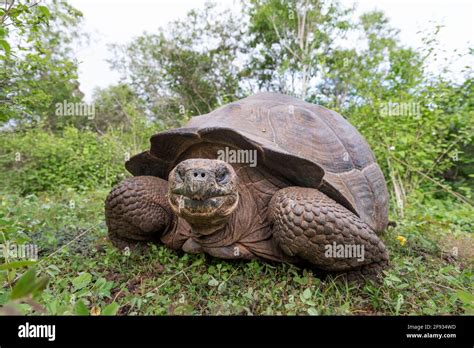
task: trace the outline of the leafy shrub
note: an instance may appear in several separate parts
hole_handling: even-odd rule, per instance
[[[96,133],[89,131],[80,131],[75,128],[66,128],[62,133],[56,134],[35,130],[31,130],[19,133],[3,133],[0,139],[1,146],[0,163],[2,170],[0,176],[4,186],[24,194],[45,191],[56,191],[69,187],[79,190],[96,187],[110,186],[125,175],[124,161],[130,154],[130,149],[113,136],[100,136]]]

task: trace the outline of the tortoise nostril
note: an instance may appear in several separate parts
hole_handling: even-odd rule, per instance
[[[199,180],[202,180],[207,178],[207,175],[206,170],[201,169],[197,169],[192,171],[192,176],[195,178]]]

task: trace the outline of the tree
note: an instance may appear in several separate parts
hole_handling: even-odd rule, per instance
[[[162,125],[175,126],[188,117],[209,112],[217,106],[228,102],[241,96],[241,89],[239,85],[239,72],[237,58],[241,41],[241,22],[228,11],[218,12],[214,5],[208,3],[202,11],[194,10],[187,14],[186,18],[172,22],[165,30],[160,28],[157,34],[144,34],[125,46],[114,46],[116,58],[112,59],[112,66],[122,73],[122,83],[128,83],[141,99],[146,103],[149,116]]]
[[[142,101],[138,97],[131,89],[128,85],[122,84],[118,84],[102,89],[95,89],[93,96],[93,103],[95,110],[94,118],[90,122],[94,130],[102,134],[106,132],[110,128],[120,128],[124,131],[130,131],[136,123],[145,121],[145,112]]]
[[[52,1],[43,6],[37,2],[12,0],[5,3],[5,8],[0,9],[0,45],[3,49],[0,55],[0,101],[0,122],[16,125],[31,126],[39,125],[54,130],[71,121],[55,115],[55,105],[64,101],[73,102],[80,101],[82,97],[77,79],[77,63],[72,55],[71,43],[79,34],[76,29],[83,15],[67,3],[60,1]]]
[[[322,59],[327,56],[335,39],[343,37],[350,27],[350,23],[346,17],[350,10],[341,8],[338,2],[331,2],[316,0],[293,1],[269,0],[252,0],[246,11],[250,18],[249,32],[250,36],[249,46],[253,48],[254,54],[248,66],[248,75],[258,80],[258,87],[295,95],[305,99],[315,94],[314,83],[320,71]]]

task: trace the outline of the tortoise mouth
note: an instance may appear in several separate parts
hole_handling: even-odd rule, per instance
[[[225,224],[231,214],[236,210],[239,200],[239,195],[235,193],[224,195],[209,197],[205,199],[194,199],[185,195],[170,193],[169,196],[169,200],[172,210],[179,216],[188,222],[193,228],[193,230],[197,228],[200,234],[207,234],[212,233],[216,228],[221,227]]]
[[[178,214],[183,215],[206,216],[214,214],[220,211],[223,212],[235,204],[232,204],[237,201],[237,194],[231,194],[215,196],[203,198],[192,198],[182,194],[174,193],[170,193],[170,202],[172,207]]]

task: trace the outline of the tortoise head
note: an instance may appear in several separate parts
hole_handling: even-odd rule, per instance
[[[189,159],[181,162],[169,173],[169,201],[172,208],[175,213],[186,220],[191,226],[195,230],[200,234],[209,234],[224,226],[232,212],[234,212],[238,204],[239,197],[237,189],[237,176],[232,166],[221,160],[205,159],[197,159]]]

